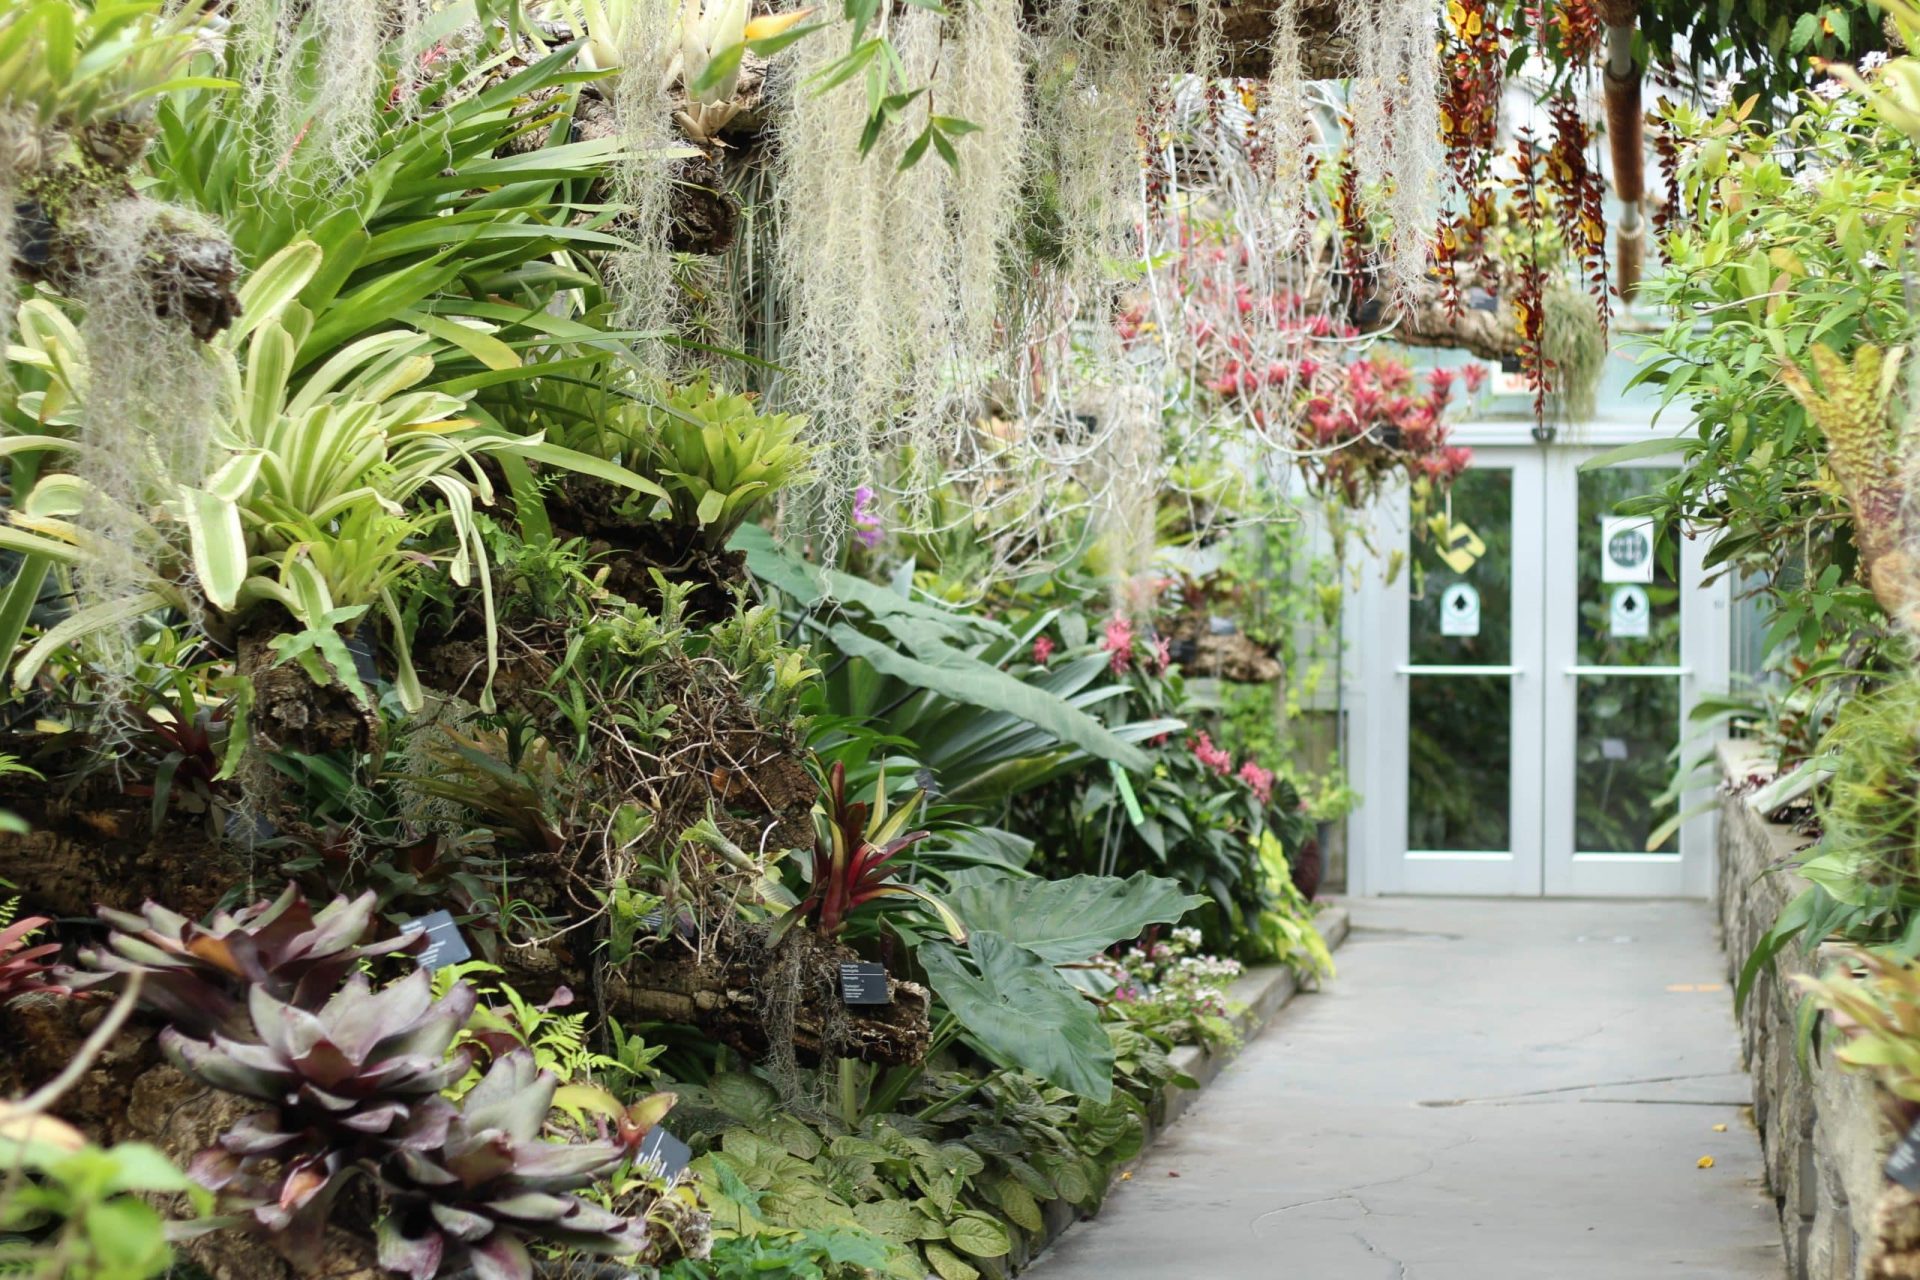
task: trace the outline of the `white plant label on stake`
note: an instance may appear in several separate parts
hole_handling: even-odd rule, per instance
[[[1481,609],[1479,593],[1472,584],[1463,581],[1449,584],[1442,594],[1440,604],[1440,628],[1442,636],[1459,637],[1475,637],[1479,635]]]
[[[1609,613],[1609,633],[1612,638],[1646,638],[1649,634],[1651,612],[1648,594],[1644,588],[1636,585],[1615,586],[1611,594]]]
[[[1603,517],[1602,522],[1602,582],[1607,584],[1622,583],[1651,583],[1654,579],[1654,524],[1651,517]]]

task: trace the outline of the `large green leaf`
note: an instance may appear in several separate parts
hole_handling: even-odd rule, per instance
[[[1098,720],[1061,699],[958,650],[930,650],[928,657],[916,657],[866,635],[848,623],[836,623],[828,629],[833,644],[845,655],[865,660],[878,671],[918,688],[931,690],[955,701],[1011,714],[1048,732],[1061,741],[1081,748],[1096,758],[1116,761],[1124,768],[1145,774],[1152,768],[1148,757],[1137,747],[1122,740]]]
[[[1056,880],[1009,876],[985,868],[950,873],[944,900],[970,931],[988,931],[1026,948],[1052,964],[1082,962],[1117,942],[1133,939],[1151,924],[1175,922],[1208,899],[1186,893],[1176,881],[1138,872],[1127,878],[1081,875]]]
[[[1027,1070],[1083,1097],[1104,1102],[1112,1095],[1114,1051],[1094,1008],[1046,962],[1028,950],[991,931],[974,931],[968,948],[974,967],[970,968],[957,949],[944,942],[927,942],[916,951],[934,990],[985,1055],[999,1064]]]

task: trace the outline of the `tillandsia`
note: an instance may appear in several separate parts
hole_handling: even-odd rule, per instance
[[[364,942],[373,925],[376,897],[372,890],[351,901],[342,895],[316,912],[292,884],[278,899],[260,902],[234,913],[217,912],[203,925],[149,901],[138,915],[102,908],[98,914],[114,928],[106,951],[83,950],[76,987],[120,987],[131,973],[146,975],[141,998],[181,1030],[195,1034],[218,1031],[231,1035],[245,1032],[248,1002],[253,991],[307,1010],[327,1002],[348,974],[378,956],[420,949],[424,936],[406,935],[379,942]]]
[[[775,936],[781,936],[799,920],[807,920],[819,934],[833,938],[845,930],[850,913],[869,903],[895,899],[916,900],[934,914],[957,943],[966,941],[966,930],[955,913],[925,889],[895,880],[897,854],[931,834],[928,830],[907,831],[926,794],[919,790],[900,805],[889,808],[884,771],[876,782],[872,804],[848,801],[844,765],[836,761],[829,771],[823,809],[816,812],[816,834],[810,887],[804,898],[779,920]]]

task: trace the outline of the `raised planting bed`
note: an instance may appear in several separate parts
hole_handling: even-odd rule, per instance
[[[1793,974],[1821,972],[1833,963],[1830,947],[1795,940],[1782,950],[1772,970],[1760,972],[1740,1013],[1743,1054],[1754,1088],[1753,1118],[1762,1142],[1768,1185],[1778,1206],[1790,1280],[1847,1280],[1868,1275],[1875,1233],[1875,1213],[1888,1184],[1881,1169],[1895,1136],[1878,1105],[1870,1077],[1841,1071],[1830,1055],[1808,1056],[1804,1064],[1796,1051],[1799,993],[1787,981]],[[1808,886],[1790,865],[1810,839],[1786,825],[1771,822],[1741,794],[1729,794],[1721,806],[1716,903],[1730,975],[1734,980],[1757,942],[1771,928],[1782,908]],[[1751,743],[1736,741],[1722,745],[1721,762],[1727,778],[1744,779],[1754,773],[1756,754]]]

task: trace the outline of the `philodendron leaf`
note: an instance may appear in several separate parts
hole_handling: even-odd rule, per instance
[[[992,931],[974,931],[968,947],[972,968],[953,945],[935,940],[921,944],[917,952],[932,987],[980,1049],[997,1063],[1027,1070],[1083,1097],[1104,1102],[1112,1095],[1113,1049],[1093,1006],[1038,955]]]
[[[1058,880],[1013,876],[982,868],[950,873],[945,903],[970,929],[991,931],[1056,965],[1083,961],[1116,943],[1136,938],[1150,924],[1176,922],[1188,911],[1209,899],[1184,892],[1176,881],[1139,872],[1127,878],[1080,875]]]

